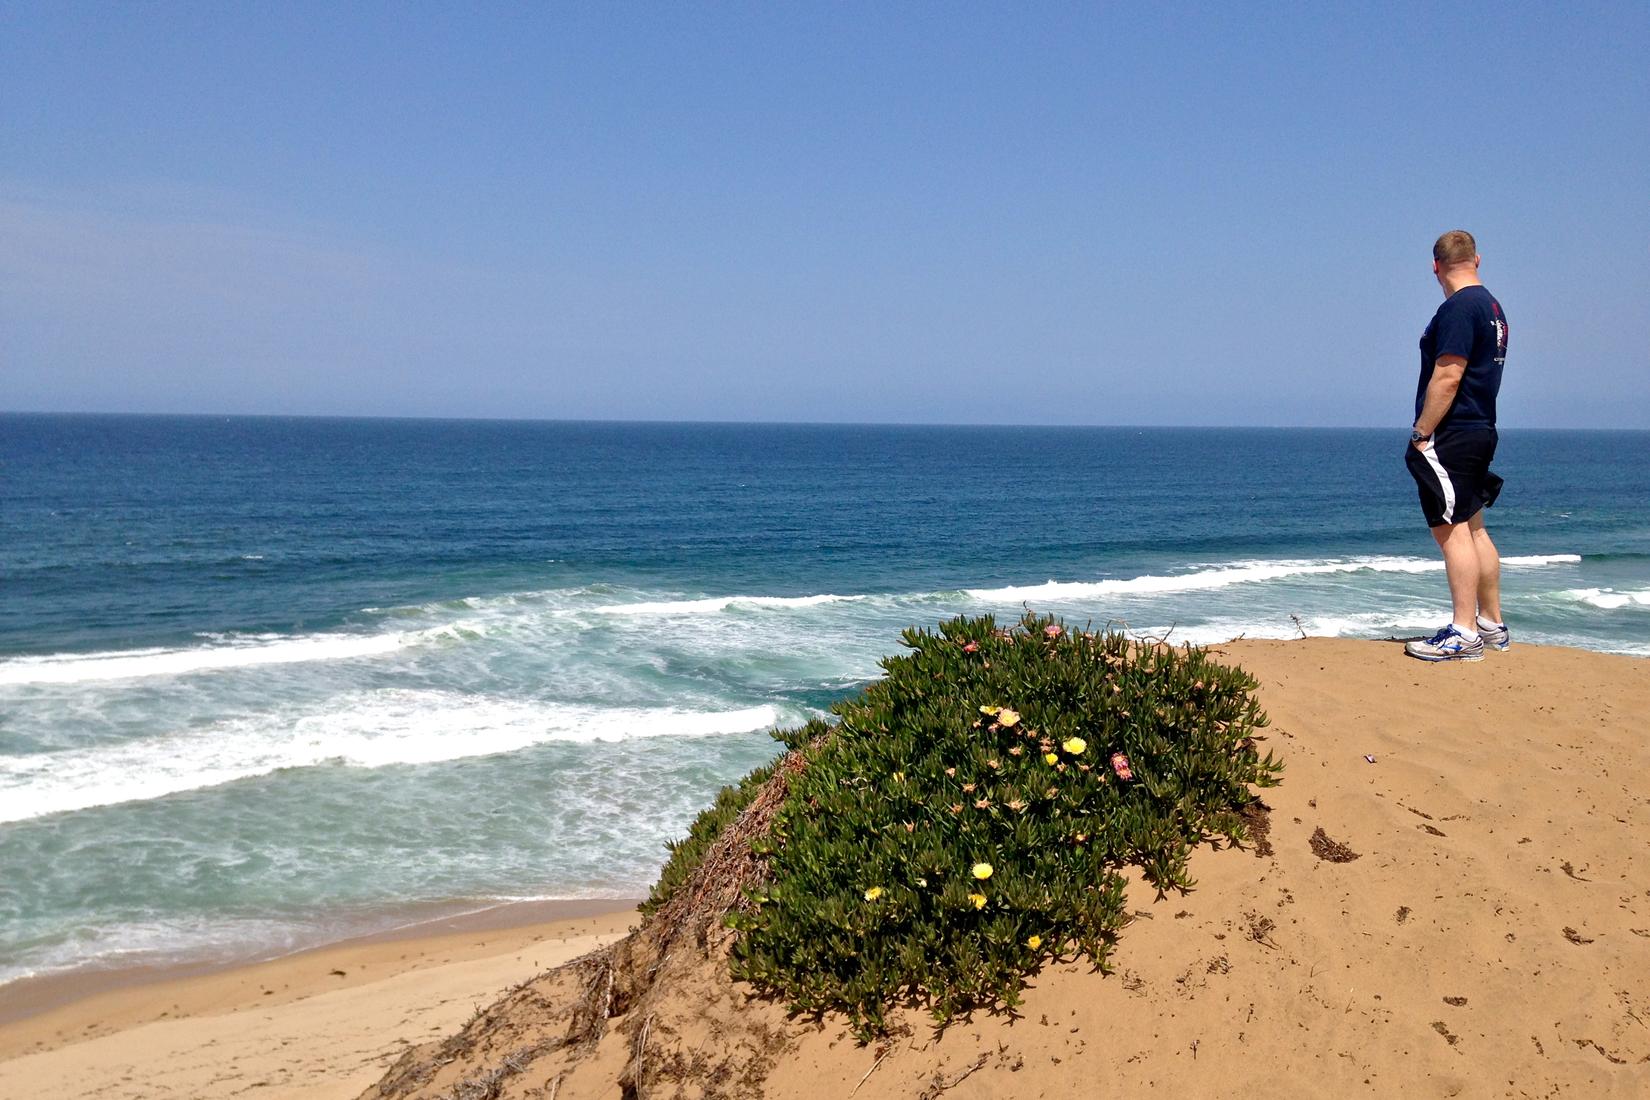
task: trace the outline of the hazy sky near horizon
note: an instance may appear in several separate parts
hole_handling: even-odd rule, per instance
[[[1501,423],[1511,426],[1650,428],[1650,4],[1454,5],[561,4],[557,5],[0,3],[0,409],[578,418],[1081,424],[1408,425],[1422,328],[1439,301],[1428,249],[1444,228],[1472,229],[1512,328]]]

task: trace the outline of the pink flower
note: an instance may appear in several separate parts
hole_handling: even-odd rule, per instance
[[[1051,624],[1045,628],[1044,634],[1050,639],[1060,637],[1063,633],[1063,628],[1057,625]]]
[[[1128,758],[1121,752],[1116,752],[1111,755],[1110,761],[1112,769],[1120,780],[1128,781],[1134,779]]]
[[[964,653],[973,653],[978,652],[979,648],[978,642],[970,641],[962,647]]]

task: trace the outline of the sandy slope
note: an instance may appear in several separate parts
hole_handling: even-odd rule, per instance
[[[615,939],[636,919],[633,910],[510,928],[486,928],[337,946],[230,971],[109,991],[0,1028],[0,1098],[7,1100],[84,1097],[130,1098],[177,1097],[198,1100],[247,1094],[263,1099],[352,1097],[371,1084],[406,1047],[457,1030],[475,1011],[524,978]]]
[[[576,1004],[601,1000],[589,963],[533,979],[457,1036],[412,1050],[388,1081],[362,1095],[620,1097],[624,1077],[636,1096],[967,1097],[1256,1096],[1650,1096],[1650,661],[1525,646],[1470,666],[1424,666],[1385,643],[1316,640],[1232,643],[1220,652],[1256,674],[1272,721],[1268,744],[1288,762],[1284,785],[1269,792],[1271,852],[1201,850],[1194,858],[1195,892],[1158,899],[1137,886],[1130,896],[1139,918],[1122,933],[1110,977],[1069,965],[1043,972],[1016,1018],[980,1014],[936,1036],[915,1012],[909,1033],[880,1049],[855,1046],[836,1021],[798,1022],[728,980],[715,951],[681,939],[647,963],[658,983],[646,997],[618,997],[600,1038],[575,1050],[564,1045]],[[471,1015],[471,997],[528,978],[550,960],[544,951],[429,963],[384,979],[266,1006],[233,1004],[0,1063],[0,1096],[331,1095],[362,1089],[404,1042],[449,1033]],[[1358,858],[1329,862],[1310,843],[1316,829]],[[57,1041],[96,1015],[57,1021]],[[119,1086],[122,1073],[153,1087]]]

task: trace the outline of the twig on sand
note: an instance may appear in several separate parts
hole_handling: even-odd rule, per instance
[[[1168,645],[1168,640],[1176,630],[1179,622],[1174,622],[1161,635],[1155,635],[1145,632],[1134,635],[1134,639],[1138,644],[1162,647]]]
[[[849,1095],[851,1097],[856,1094],[868,1079],[889,1055],[893,1049],[891,1045],[884,1048],[883,1052],[861,1078]]]
[[[1291,613],[1289,616],[1299,633],[1302,640],[1308,637],[1301,620],[1298,614]]]
[[[948,1082],[937,1074],[934,1080],[922,1094],[919,1100],[933,1100],[943,1092],[955,1087],[986,1065],[989,1057],[988,1053],[981,1053],[977,1059]]]

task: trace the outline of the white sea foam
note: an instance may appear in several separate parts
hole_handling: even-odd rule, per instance
[[[301,928],[291,922],[247,918],[219,920],[204,916],[124,921],[100,927],[82,927],[64,941],[25,952],[26,964],[0,963],[0,989],[14,981],[65,973],[206,961],[242,963],[283,955],[299,948],[324,943],[317,935],[301,939]]]
[[[1634,591],[1618,591],[1611,589],[1590,588],[1565,591],[1563,595],[1569,599],[1593,607],[1606,610],[1616,610],[1626,608],[1650,608],[1650,589]]]
[[[1345,573],[1362,571],[1420,573],[1442,568],[1442,563],[1418,558],[1366,558],[1338,561],[1288,560],[1237,563],[1184,574],[1152,575],[1091,581],[1066,582],[1051,580],[1039,585],[1013,586],[994,589],[970,589],[967,594],[980,601],[1010,603],[1037,600],[1081,599],[1105,596],[1131,596],[1169,594],[1222,588],[1238,584],[1264,582],[1299,576]]]
[[[1386,611],[1340,615],[1300,616],[1298,620],[1285,613],[1259,618],[1220,617],[1201,622],[1126,628],[1138,637],[1160,638],[1166,635],[1171,644],[1217,645],[1237,638],[1262,639],[1295,639],[1304,634],[1310,637],[1345,637],[1364,638],[1435,628],[1445,613],[1438,609],[1418,606]]]
[[[1365,572],[1412,574],[1443,571],[1441,559],[1397,557],[1364,557],[1338,560],[1275,560],[1232,563],[1189,573],[1071,582],[1052,580],[1039,585],[967,590],[967,596],[986,603],[1018,603],[1032,601],[1053,601],[1122,596],[1150,596],[1225,588],[1233,585],[1273,581],[1297,577]],[[1527,567],[1580,562],[1579,555],[1558,554],[1503,558],[1503,566]]]
[[[472,696],[443,691],[388,689],[345,696],[325,710],[301,715],[268,715],[224,721],[203,729],[111,745],[0,758],[0,823],[121,802],[146,800],[292,768],[332,765],[373,768],[399,764],[423,764],[511,752],[549,741],[610,741],[659,736],[699,736],[756,731],[777,725],[781,716],[771,704],[723,711],[697,711],[680,708],[599,708]]]
[[[738,595],[688,600],[662,601],[647,601],[606,605],[592,609],[594,613],[612,615],[691,615],[720,613],[736,607],[777,608],[807,608],[831,603],[863,601],[866,596],[850,595],[820,594],[800,597],[787,597]]]
[[[1417,607],[1339,616],[1322,615],[1305,618],[1303,624],[1306,633],[1311,636],[1358,637],[1402,631],[1431,630],[1439,626],[1449,611],[1441,604],[1434,607]]]
[[[201,646],[20,657],[0,661],[0,685],[65,684],[160,676],[175,676],[207,671],[271,665],[344,660],[381,656],[415,645],[443,640],[462,640],[486,632],[485,623],[461,621],[423,630],[369,634],[214,636]]]
[[[606,585],[500,594],[398,608],[365,608],[364,613],[403,617],[442,615],[457,609],[511,613],[525,605],[542,605],[559,617],[592,614],[615,616],[682,616],[715,615],[742,608],[799,609],[841,603],[905,604],[970,600],[995,603],[1066,599],[1113,595],[1153,595],[1216,589],[1235,584],[1262,582],[1300,576],[1359,572],[1420,573],[1442,571],[1441,559],[1373,556],[1347,559],[1286,559],[1225,563],[1189,573],[1071,582],[1053,580],[1037,585],[878,595],[829,593],[803,596],[734,595],[662,600],[645,598],[587,606],[592,597],[621,595],[629,590]],[[1581,559],[1575,553],[1505,557],[1502,564],[1513,568],[1578,563]]]
[[[618,594],[608,588],[533,591],[382,610],[379,614],[411,624],[465,612],[469,617],[416,629],[370,633],[324,633],[296,636],[217,636],[199,646],[18,657],[0,660],[0,686],[79,683],[180,675],[272,665],[381,658],[413,646],[466,641],[485,634],[496,625],[520,626],[524,606],[539,605],[555,619],[586,614],[641,617],[715,616],[744,609],[801,610],[827,605],[870,601],[887,605],[967,599],[991,605],[1172,595],[1302,577],[1359,573],[1428,573],[1442,570],[1440,559],[1413,557],[1367,557],[1363,558],[1272,560],[1227,563],[1185,573],[1083,581],[1049,581],[1044,584],[885,596],[822,594],[802,596],[733,595],[692,599],[647,600],[578,606],[592,596]],[[1600,607],[1639,605],[1639,594],[1582,589],[1578,599]],[[1578,563],[1578,554],[1550,554],[1503,558],[1508,569]]]

